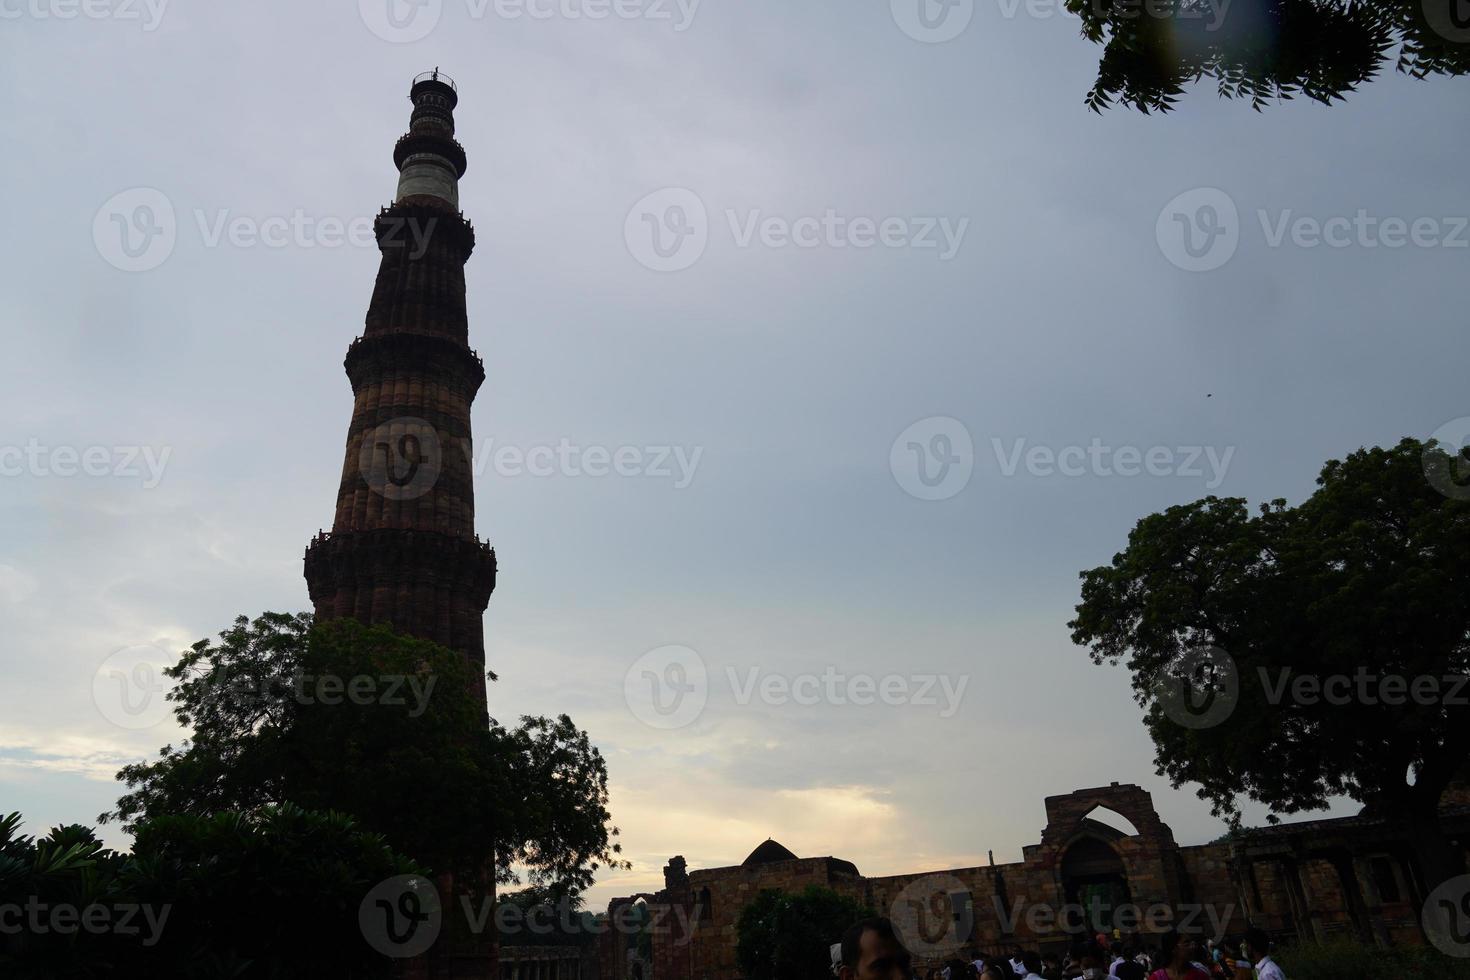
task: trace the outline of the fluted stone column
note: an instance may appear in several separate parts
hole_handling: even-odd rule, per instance
[[[467,168],[464,150],[454,138],[455,87],[436,72],[413,83],[410,131],[398,141],[393,155],[400,173],[395,203],[379,212],[375,228],[382,257],[362,336],[351,344],[344,364],[355,396],[332,530],[311,542],[304,563],[310,594],[319,618],[352,617],[366,623],[384,623],[463,653],[482,674],[484,669],[483,614],[496,581],[494,550],[475,537],[470,409],[485,376],[482,362],[468,346],[464,266],[474,247],[474,230],[458,209],[458,181]]]

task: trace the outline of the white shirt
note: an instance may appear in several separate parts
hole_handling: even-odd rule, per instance
[[[1116,977],[1117,975],[1117,967],[1126,961],[1123,956],[1117,954],[1112,962],[1109,969],[1109,975]]]
[[[1257,980],[1286,980],[1285,974],[1281,969],[1269,956],[1265,956],[1255,964],[1257,975]]]

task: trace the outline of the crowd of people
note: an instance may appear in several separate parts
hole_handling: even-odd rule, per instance
[[[1270,955],[1270,939],[1257,928],[1238,939],[1206,940],[1172,931],[1152,945],[1139,938],[1101,933],[1062,952],[1041,952],[1014,944],[1004,952],[970,951],[967,958],[956,957],[942,966],[930,967],[922,976],[914,969],[912,959],[887,919],[872,919],[856,924],[833,949],[833,971],[840,980],[1076,980],[1287,980]]]

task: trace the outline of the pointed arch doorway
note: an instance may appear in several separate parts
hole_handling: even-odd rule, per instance
[[[1117,852],[1105,842],[1095,837],[1084,836],[1072,843],[1065,852],[1061,864],[1061,875],[1067,903],[1084,909],[1082,921],[1067,923],[1068,927],[1111,933],[1115,925],[1115,916],[1120,907],[1132,903],[1126,866]],[[1076,920],[1077,913],[1073,909],[1068,917]]]

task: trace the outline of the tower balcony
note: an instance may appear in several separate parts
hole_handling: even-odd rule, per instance
[[[457,85],[451,77],[437,69],[423,72],[413,78],[413,86],[416,87],[419,83],[432,81],[441,83],[446,85],[457,93]]]
[[[416,155],[428,155],[441,158],[453,167],[457,179],[463,177],[467,169],[467,155],[462,145],[452,137],[428,133],[419,133],[411,132],[399,138],[395,145],[393,156],[394,164],[401,169],[409,157]]]

